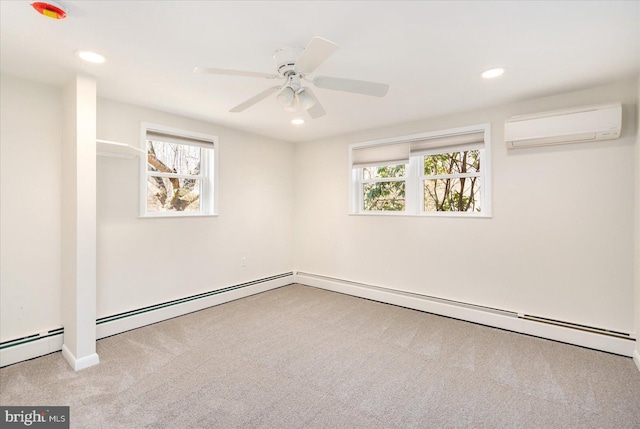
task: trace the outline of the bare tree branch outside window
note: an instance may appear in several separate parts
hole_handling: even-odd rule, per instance
[[[202,149],[201,147],[147,140],[147,169],[148,173],[147,194],[147,210],[151,212],[172,211],[199,211],[199,204],[202,181],[199,177],[200,175]],[[164,175],[153,175],[159,173]]]
[[[446,153],[424,156],[424,176],[439,176],[432,179],[428,178],[424,180],[424,211],[480,212],[480,188],[479,184],[480,170],[480,150],[471,150],[467,151]]]

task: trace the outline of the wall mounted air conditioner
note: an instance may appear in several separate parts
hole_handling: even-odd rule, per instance
[[[510,117],[505,123],[505,141],[508,148],[518,148],[614,139],[619,138],[621,129],[622,107],[620,103],[613,103],[604,105],[592,106]]]

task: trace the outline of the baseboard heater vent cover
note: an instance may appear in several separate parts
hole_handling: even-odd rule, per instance
[[[412,292],[403,291],[394,289],[357,282],[335,278],[303,272],[296,272],[297,276],[309,277],[321,280],[337,282],[348,285],[364,288],[381,292],[390,293],[396,295],[420,299],[442,304],[450,305],[461,308],[471,309],[494,314],[515,318],[519,317],[518,313],[506,310],[499,309],[491,307],[467,303],[460,301],[453,300]]]
[[[220,304],[293,283],[293,272],[288,272],[215,290],[194,295],[96,319],[96,327],[98,339],[192,312]],[[9,365],[62,350],[64,327],[59,327],[50,330],[5,341],[0,343],[0,368]]]
[[[63,334],[64,330],[62,327],[59,327],[42,333],[34,334],[23,337],[10,340],[2,342],[0,342],[0,350],[40,340],[53,337],[57,335]]]
[[[178,299],[157,304],[113,315],[100,318],[97,319],[96,324],[99,325],[152,311],[177,305],[221,294],[235,290],[271,281],[288,277],[293,275],[293,273],[289,272],[261,279],[239,284],[216,290],[202,293]]]
[[[295,273],[295,281],[298,283],[385,303],[498,328],[533,336],[617,354],[625,356],[632,356],[635,345],[635,334],[579,324],[473,304],[410,292],[299,271]]]
[[[605,335],[623,339],[634,340],[634,338],[628,333],[620,332],[594,327],[562,321],[536,316],[524,314],[519,316],[521,319],[528,320],[568,328],[575,329],[577,330]]]

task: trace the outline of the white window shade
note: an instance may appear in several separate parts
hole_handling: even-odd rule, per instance
[[[484,131],[475,132],[460,134],[440,136],[411,141],[410,144],[410,156],[430,155],[438,153],[449,152],[457,152],[484,148]]]
[[[410,146],[408,142],[403,143],[398,143],[355,148],[353,152],[352,164],[353,168],[360,168],[374,166],[405,164],[409,162],[410,152]]]
[[[197,146],[212,149],[214,148],[214,141],[210,140],[195,138],[197,137],[184,136],[173,134],[166,133],[159,131],[151,130],[147,130],[146,135],[147,140],[158,141],[162,142],[179,144],[184,145]]]

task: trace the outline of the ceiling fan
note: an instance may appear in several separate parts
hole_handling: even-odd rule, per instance
[[[326,39],[316,36],[308,44],[306,48],[281,48],[274,52],[273,56],[276,66],[277,73],[273,74],[205,67],[196,67],[193,72],[197,73],[226,75],[285,80],[282,84],[270,87],[231,109],[230,112],[241,112],[277,92],[277,101],[286,111],[296,111],[300,108],[306,111],[313,119],[321,117],[326,113],[309,87],[303,86],[304,82],[309,82],[319,88],[348,92],[371,96],[384,97],[388,91],[389,85],[365,81],[322,76],[316,76],[311,80],[305,77],[313,72],[338,49],[338,45]]]

